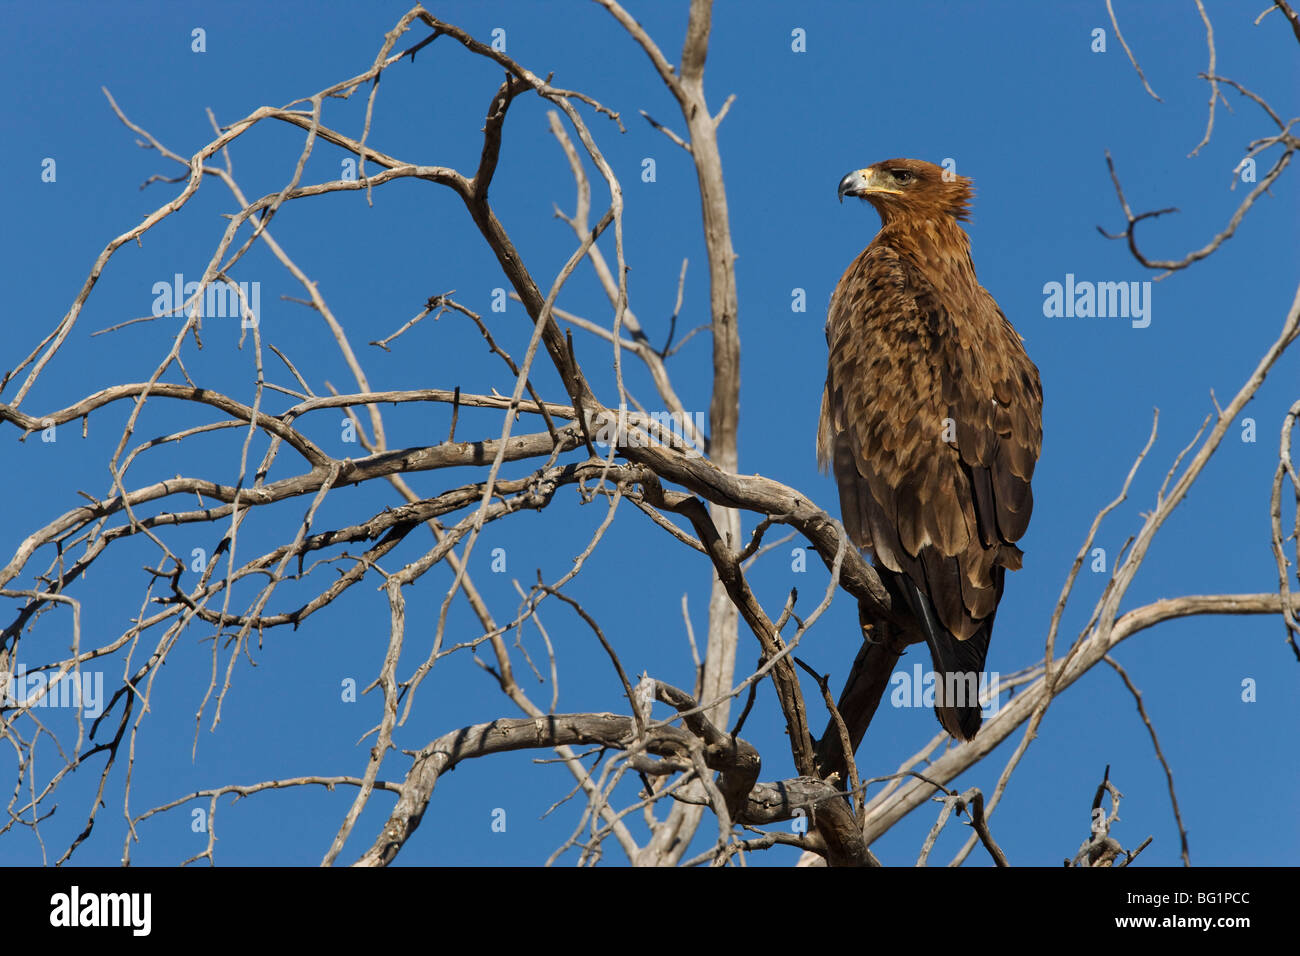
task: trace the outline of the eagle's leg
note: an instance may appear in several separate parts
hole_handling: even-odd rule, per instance
[[[910,637],[888,622],[867,618],[860,606],[859,617],[864,639],[837,703],[837,708],[845,724],[853,751],[857,750],[872,720],[887,687],[898,659],[909,644],[924,639],[914,631]],[[831,718],[816,747],[816,763],[823,779],[838,772],[842,788],[848,787],[847,764],[837,723]]]

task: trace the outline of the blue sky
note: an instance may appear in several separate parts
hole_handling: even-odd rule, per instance
[[[813,438],[825,367],[824,310],[835,281],[878,228],[869,206],[835,201],[844,173],[892,156],[953,161],[978,187],[970,230],[977,273],[1020,332],[1043,377],[1045,437],[1023,570],[1009,576],[987,667],[1005,674],[1037,660],[1062,581],[1095,513],[1116,494],[1159,409],[1160,434],[1129,494],[1098,535],[1110,561],[1150,508],[1166,469],[1214,406],[1234,395],[1276,336],[1295,291],[1300,231],[1294,174],[1285,174],[1214,257],[1152,286],[1151,323],[1044,315],[1046,282],[1151,280],[1123,245],[1096,232],[1124,226],[1103,157],[1110,150],[1133,208],[1182,210],[1141,226],[1142,245],[1158,258],[1179,258],[1221,230],[1248,187],[1228,188],[1246,144],[1276,130],[1257,106],[1226,90],[1211,143],[1189,159],[1206,126],[1206,39],[1192,4],[1116,3],[1124,32],[1163,103],[1147,96],[1111,30],[1104,3],[722,3],[718,2],[705,83],[713,109],[737,94],[719,133],[737,260],[742,351],[740,467],[801,489],[835,513],[834,483],[815,469]],[[105,86],[130,118],[183,156],[212,139],[206,107],[225,125],[265,104],[279,106],[366,70],[406,4],[5,3],[0,167],[9,185],[0,259],[10,296],[0,368],[11,369],[58,323],[105,244],[180,192],[178,185],[141,182],[179,167],[137,147],[99,90]],[[138,742],[129,807],[134,814],[201,788],[308,774],[360,774],[380,701],[341,702],[340,681],[370,682],[382,661],[389,627],[385,597],[370,578],[296,631],[274,629],[239,663],[219,727],[194,731],[212,663],[210,631],[192,626],[159,674]],[[1290,729],[1299,700],[1294,661],[1277,618],[1218,617],[1170,622],[1126,641],[1115,654],[1140,687],[1174,773],[1195,864],[1284,864],[1300,849],[1292,798],[1300,781]],[[485,315],[503,347],[522,356],[531,329],[518,302],[492,314],[492,290],[507,284],[456,198],[445,188],[405,180],[374,190],[293,202],[280,211],[272,230],[341,318],[375,388],[510,389],[513,383],[468,320],[452,315],[416,327],[386,352],[365,344],[393,332],[442,291]],[[594,4],[459,2],[428,8],[485,41],[499,27],[515,60],[622,113],[627,133],[586,109],[584,116],[623,184],[630,301],[654,341],[666,336],[682,258],[690,259],[679,332],[708,321],[708,286],[694,171],[684,153],[639,118],[638,109],[681,131],[678,110],[638,47]],[[1097,668],[1055,702],[991,824],[1012,863],[1058,865],[1086,837],[1090,798],[1106,764],[1125,797],[1116,836],[1129,847],[1155,836],[1143,863],[1177,864],[1180,850],[1163,774],[1128,693],[1110,668]],[[1255,443],[1235,429],[1154,544],[1122,610],[1170,596],[1276,590],[1267,503],[1282,416],[1297,396],[1300,363],[1286,356],[1244,413],[1258,424]],[[211,178],[183,211],[115,255],[66,344],[21,407],[37,416],[114,383],[144,380],[170,347],[177,321],[163,318],[92,338],[90,333],[150,313],[155,282],[198,277],[236,204]],[[628,667],[689,688],[693,673],[680,610],[685,592],[697,635],[706,632],[709,567],[627,506],[570,592],[599,620]],[[564,769],[520,753],[468,763],[446,777],[398,864],[539,864],[577,821],[571,806],[539,819],[573,784]],[[384,75],[369,142],[402,159],[472,171],[499,70],[442,39]],[[26,535],[110,485],[106,465],[130,410],[119,402],[46,443],[0,430],[6,506],[0,513],[3,561]],[[536,96],[512,106],[492,201],[543,288],[573,250],[572,235],[552,209],[573,210],[573,183]],[[604,514],[567,493],[550,508],[487,527],[470,568],[499,621],[516,612],[515,586],[563,575]],[[218,809],[218,864],[319,863],[353,795],[314,788],[261,794]],[[1220,72],[1266,97],[1284,118],[1296,114],[1297,43],[1281,16],[1210,1]],[[241,262],[236,278],[261,282],[263,338],[285,350],[319,392],[355,389],[336,347],[290,277],[259,247]],[[412,750],[463,724],[518,715],[471,659],[450,657],[435,668],[396,744]],[[157,548],[135,539],[115,546],[73,590],[85,609],[83,642],[106,643],[139,611]],[[553,602],[542,614],[560,661],[559,711],[625,710],[605,659],[581,623]],[[233,324],[214,321],[181,353],[194,381],[251,402],[256,369]],[[263,123],[232,150],[235,175],[247,196],[263,196],[290,180],[303,137],[297,129]],[[132,487],[180,473],[234,480],[242,431],[150,451],[130,471]],[[929,711],[884,707],[858,757],[868,775],[889,773],[937,730]],[[803,641],[801,656],[838,683],[856,651],[856,609],[842,596]],[[134,862],[172,865],[205,847],[188,814],[203,801],[141,823]],[[83,827],[103,761],[95,756],[59,787],[58,812],[40,828],[51,861]],[[825,570],[792,571],[788,545],[759,560],[752,584],[774,613],[794,585],[806,613],[826,587]],[[118,759],[95,830],[73,862],[115,864],[122,855],[125,759]],[[436,571],[409,591],[405,675],[424,657],[448,578]],[[447,435],[447,408],[405,405],[384,410],[390,447],[432,445]],[[767,781],[793,775],[779,712],[766,689],[744,733],[764,754]],[[708,410],[709,338],[698,334],[669,364],[687,409]],[[389,488],[340,490],[316,515],[317,529],[358,521],[397,501]],[[308,503],[299,499],[248,522],[239,539],[244,560],[292,534]],[[685,3],[628,4],[673,60],[680,51]],[[912,863],[935,815],[926,807],[874,845],[887,863]],[[33,663],[61,653],[72,637],[64,610],[43,616],[22,644]],[[558,305],[608,325],[610,309],[589,270],[579,270]],[[197,422],[187,403],[150,402],[135,442]],[[607,402],[614,389],[608,346],[574,332],[590,381]],[[1106,579],[1084,566],[1061,635],[1078,633]],[[341,441],[337,412],[307,417],[302,430],[338,458],[363,453]],[[334,577],[331,564],[277,590],[272,609],[296,608]],[[364,121],[365,92],[326,105],[325,124],[357,137]],[[0,835],[0,863],[39,863],[42,851],[28,828]],[[390,803],[376,795],[340,859],[353,860],[375,835]],[[990,792],[1019,734],[957,781]],[[177,554],[213,547],[226,527],[186,526],[166,538]],[[304,183],[337,179],[343,153],[320,143],[304,169]],[[410,484],[428,496],[477,478],[470,471],[415,474]],[[464,411],[457,437],[499,435],[499,414]],[[458,641],[478,636],[477,622],[458,599],[448,634]],[[564,400],[557,376],[540,360],[535,380],[545,398]],[[626,360],[629,388],[645,402],[655,397],[647,375]],[[413,535],[392,560],[398,568],[430,545]],[[11,587],[27,587],[52,558],[43,551]],[[946,833],[931,860],[947,861],[966,833]],[[268,381],[294,384],[268,350]],[[755,862],[787,865],[795,853],[778,848]],[[122,678],[120,655],[103,668],[110,689]],[[398,780],[406,761],[394,753],[381,775]],[[507,573],[491,572],[491,549],[505,548]],[[552,688],[530,680],[525,689],[545,706]],[[754,640],[742,633],[741,666],[757,658]],[[523,638],[535,660],[546,655],[535,629]],[[59,759],[47,740],[37,756],[47,770]],[[791,311],[793,289],[806,290],[807,311]],[[1241,701],[1242,680],[1257,682],[1257,701]],[[206,53],[191,51],[193,29],[206,31]],[[272,480],[299,467],[282,454]],[[641,181],[644,159],[655,159],[655,182]],[[76,735],[63,713],[50,725]]]

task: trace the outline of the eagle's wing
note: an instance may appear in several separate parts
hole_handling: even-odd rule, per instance
[[[870,550],[923,626],[939,673],[981,671],[1005,569],[1019,568],[1021,553],[1014,543],[1026,531],[1032,504],[1030,481],[1041,444],[1041,390],[1037,370],[1025,354],[1019,337],[989,294],[972,279],[969,290],[937,288],[919,267],[886,246],[872,244],[847,270],[832,296],[827,325],[829,364],[818,438],[819,460],[831,465],[839,487],[842,517],[851,541]],[[951,733],[968,738],[979,728],[978,706],[939,716]]]

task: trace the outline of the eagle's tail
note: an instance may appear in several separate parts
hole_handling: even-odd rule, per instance
[[[982,710],[979,700],[979,686],[988,651],[993,623],[993,614],[983,620],[975,634],[964,640],[959,640],[940,623],[930,598],[906,575],[878,568],[885,582],[895,594],[900,595],[918,622],[931,652],[935,676],[935,711],[940,723],[948,733],[960,740],[972,740],[982,724]]]

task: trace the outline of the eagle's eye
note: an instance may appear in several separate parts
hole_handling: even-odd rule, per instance
[[[894,169],[889,172],[895,183],[899,185],[906,185],[912,181],[913,175],[911,171],[904,169]]]

